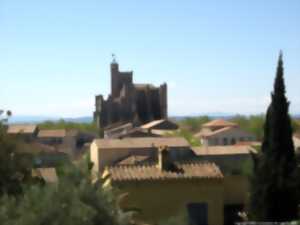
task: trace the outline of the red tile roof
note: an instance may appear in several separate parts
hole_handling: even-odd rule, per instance
[[[202,125],[202,127],[237,127],[238,125],[238,124],[231,122],[221,119],[216,119]]]
[[[158,180],[191,179],[222,179],[223,175],[218,167],[214,163],[200,162],[188,162],[184,163],[174,163],[179,171],[167,171],[159,169],[156,165],[131,166],[126,166],[108,167],[106,171],[103,175],[103,178],[109,177],[112,182],[140,181],[154,181]]]

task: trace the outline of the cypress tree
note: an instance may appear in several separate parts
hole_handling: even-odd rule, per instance
[[[288,113],[289,107],[289,103],[285,95],[284,72],[282,54],[280,51],[274,87],[274,89],[271,95],[271,103],[268,108],[264,128],[264,137],[262,147],[262,151],[258,155],[254,156],[254,175],[252,181],[251,212],[254,219],[260,221],[270,221],[277,222],[290,221],[296,219],[298,210],[297,187],[297,166],[292,135],[291,119]]]

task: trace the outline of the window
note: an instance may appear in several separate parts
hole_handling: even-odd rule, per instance
[[[223,145],[228,145],[228,139],[227,138],[223,138]]]
[[[214,142],[215,140],[215,145],[218,145],[219,143],[219,142],[218,138],[215,138]]]
[[[208,207],[207,203],[191,203],[187,205],[188,216],[189,224],[192,225],[208,225]]]
[[[236,142],[235,138],[232,138],[231,141],[231,145],[235,145],[236,143]]]

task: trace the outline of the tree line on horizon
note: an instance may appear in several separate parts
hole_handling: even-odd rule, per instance
[[[251,133],[254,134],[257,139],[257,140],[261,141],[263,139],[264,129],[265,118],[265,114],[261,114],[259,115],[252,115],[248,116],[242,115],[238,115],[231,117],[231,118],[227,120],[238,124],[242,129]],[[197,117],[188,117],[179,121],[178,122],[180,129],[191,134],[194,134],[200,131],[203,124],[212,120],[214,119],[207,116],[199,116]],[[296,118],[292,119],[292,127],[294,132],[300,132],[300,119]]]

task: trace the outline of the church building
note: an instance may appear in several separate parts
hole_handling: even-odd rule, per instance
[[[127,123],[132,123],[134,127],[154,120],[165,119],[167,118],[167,84],[165,83],[157,87],[151,84],[137,84],[133,83],[133,72],[120,72],[118,63],[114,59],[111,65],[111,92],[107,99],[104,99],[103,95],[96,96],[96,109],[94,113],[94,120],[100,130],[102,130]]]

